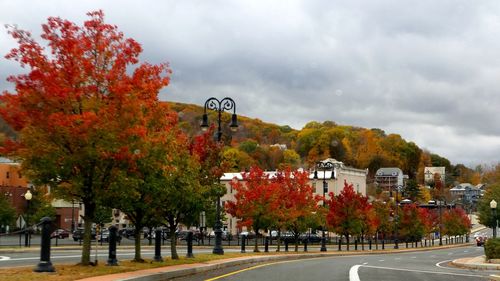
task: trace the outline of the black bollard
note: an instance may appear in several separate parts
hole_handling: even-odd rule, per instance
[[[382,250],[385,250],[385,239],[382,239]]]
[[[265,238],[265,252],[269,252],[269,238],[267,235]]]
[[[358,249],[358,241],[356,238],[355,243],[355,251],[359,250]]]
[[[408,248],[408,241],[406,241],[406,248]]]
[[[117,227],[113,225],[109,227],[109,235],[108,239],[109,243],[109,248],[107,264],[109,266],[118,266],[117,256],[116,254],[117,248],[116,243],[117,245]]]
[[[373,240],[369,239],[369,249],[371,252],[372,248],[372,241]]]
[[[245,247],[246,245],[246,235],[242,235],[241,238],[241,253],[246,253]]]
[[[341,246],[342,242],[340,238],[338,241],[338,251],[341,251]]]
[[[189,258],[194,258],[193,251],[193,244],[192,246],[193,238],[193,234],[190,230],[187,234],[187,253],[186,257]]]
[[[55,269],[52,264],[50,260],[50,247],[51,245],[50,236],[52,228],[51,223],[52,223],[52,219],[48,217],[45,217],[41,219],[42,226],[41,247],[41,254],[40,261],[34,270],[36,272],[55,272]]]
[[[304,244],[304,252],[307,252],[308,251],[307,246],[308,246],[308,242],[306,238],[303,242]]]
[[[288,252],[289,250],[289,241],[287,240],[284,241],[285,247],[285,252]]]
[[[157,262],[163,262],[163,259],[161,255],[161,244],[163,239],[162,238],[162,230],[158,228],[155,231],[155,252],[154,261]]]

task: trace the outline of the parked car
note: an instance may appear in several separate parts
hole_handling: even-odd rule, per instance
[[[227,240],[228,236],[228,232],[224,230],[223,230],[221,235],[222,239],[223,240]],[[211,238],[214,238],[215,236],[215,232],[213,231],[211,231],[208,236]]]
[[[119,230],[120,237],[121,236],[127,238],[133,238],[135,234],[135,228],[130,228],[124,228]]]
[[[478,236],[474,239],[476,240],[476,245],[479,246],[484,246],[484,245],[486,242],[488,238],[486,237],[488,236]]]
[[[299,239],[304,243],[306,240],[307,242],[308,243],[317,243],[321,242],[322,238],[322,236],[314,233],[305,233],[307,234],[302,234]]]
[[[187,240],[188,233],[191,232],[193,233],[193,241],[196,241],[201,240],[201,234],[199,230],[183,230],[176,233],[178,238],[181,240]]]
[[[246,239],[254,239],[255,237],[255,233],[251,231],[243,231],[242,233],[241,231],[239,235],[241,240],[242,236],[246,236]]]
[[[76,228],[72,235],[74,241],[76,241],[83,240],[83,236],[84,230],[83,228]],[[96,239],[96,233],[95,229],[92,229],[91,232],[91,239],[94,240]]]
[[[56,238],[61,239],[68,238],[70,233],[70,232],[64,229],[58,229],[51,233],[51,238]]]
[[[109,242],[109,238],[110,232],[108,229],[104,229],[97,238],[97,239],[100,243],[102,239],[103,242]],[[118,232],[117,235],[117,242],[121,242],[122,237]]]

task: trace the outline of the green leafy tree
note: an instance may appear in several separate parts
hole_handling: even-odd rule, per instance
[[[0,226],[12,226],[15,221],[16,217],[16,213],[15,209],[10,203],[6,197],[2,192],[0,195]]]
[[[404,192],[405,196],[414,202],[418,202],[421,198],[422,197],[421,194],[420,189],[416,180],[412,179],[409,179],[407,183]]]
[[[493,217],[492,211],[490,207],[490,202],[493,200],[500,203],[500,184],[496,183],[488,186],[484,195],[479,202],[478,207],[478,214],[479,212],[478,219],[481,224],[491,228],[495,225],[495,221]],[[497,213],[500,213],[498,210],[497,209]]]

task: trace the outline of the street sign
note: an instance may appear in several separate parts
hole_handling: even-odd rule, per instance
[[[20,215],[16,221],[16,226],[19,228],[24,228],[26,224],[25,220],[24,220],[23,216]]]

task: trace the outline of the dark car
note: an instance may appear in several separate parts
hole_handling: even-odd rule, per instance
[[[78,228],[73,232],[72,236],[74,241],[76,241],[83,240],[83,236],[84,230],[83,228]],[[92,229],[91,235],[91,239],[94,240],[96,239],[96,233],[95,229]]]
[[[61,239],[68,238],[70,233],[70,232],[64,229],[58,229],[51,233],[51,238],[56,238]]]
[[[322,238],[322,236],[317,234],[312,233],[310,234],[302,234],[299,239],[304,243],[306,240],[307,242],[308,243],[317,243],[321,242]]]
[[[110,231],[107,229],[105,229],[98,235],[97,240],[100,242],[109,242]],[[122,237],[117,231],[117,235],[116,240],[117,242],[121,242]]]
[[[185,230],[183,230],[176,233],[177,237],[181,240],[187,240],[188,233],[191,232],[193,233],[193,241],[196,241],[201,240],[201,235],[202,235],[200,231],[198,230],[189,231]]]
[[[124,228],[120,230],[119,231],[120,236],[127,238],[133,238],[135,234],[135,228]]]

